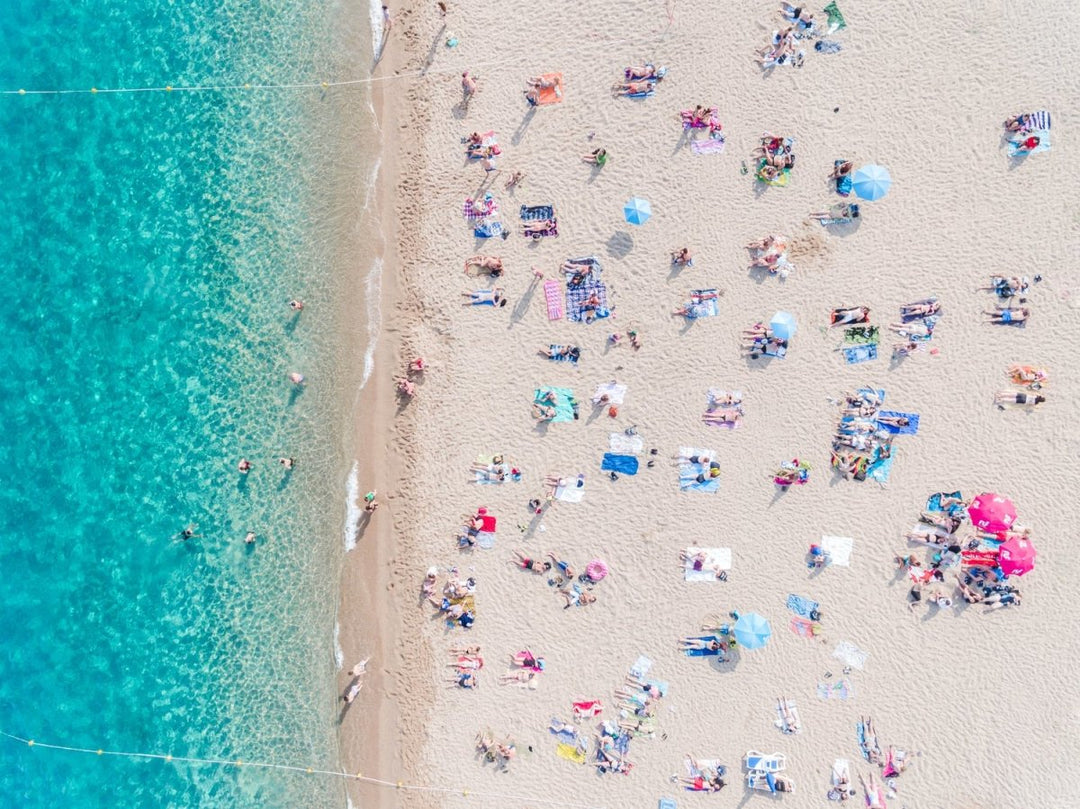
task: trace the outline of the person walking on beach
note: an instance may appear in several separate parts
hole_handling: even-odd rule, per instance
[[[470,71],[466,70],[462,75],[463,106],[467,107],[472,97],[477,93],[478,87],[476,77],[470,74]]]

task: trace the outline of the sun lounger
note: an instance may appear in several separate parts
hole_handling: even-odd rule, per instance
[[[828,536],[822,535],[820,543],[822,548],[831,560],[831,565],[846,567],[850,566],[850,559],[853,547],[854,538],[844,537]]]
[[[780,699],[776,704],[777,719],[774,724],[786,734],[796,734],[801,733],[802,727],[797,705],[794,700],[786,699]],[[787,714],[791,719],[790,723],[785,717],[785,708]]]
[[[769,772],[753,769],[747,773],[747,787],[753,790],[767,791],[771,793],[784,792],[794,792],[794,785],[788,778],[783,778],[782,782],[773,772]]]
[[[768,755],[755,751],[749,751],[746,755],[745,759],[747,769],[763,772],[776,773],[783,771],[786,767],[786,756],[781,753],[775,753]]]
[[[544,290],[547,308],[547,313],[549,321],[561,319],[563,315],[562,298],[562,293],[560,283],[554,280],[547,280],[544,284]]]
[[[685,549],[687,559],[684,563],[684,580],[695,582],[714,582],[720,580],[720,573],[731,569],[732,561],[732,553],[730,548],[709,548],[689,547]],[[705,553],[705,559],[700,570],[695,570],[694,556],[701,553]]]
[[[853,644],[847,641],[841,641],[835,648],[832,656],[841,661],[847,666],[861,670],[864,670],[869,654],[861,650]]]
[[[546,84],[552,84],[553,86],[540,88],[537,92],[537,100],[526,97],[530,104],[534,106],[542,106],[560,103],[563,99],[563,75],[560,71],[559,73],[548,73],[542,74],[539,78]]]
[[[908,434],[916,434],[918,430],[920,418],[919,414],[913,413],[908,413],[897,411],[882,410],[878,412],[878,416],[895,417],[904,417],[909,420],[909,424],[901,427],[893,426],[886,424],[879,425],[881,429],[893,434],[905,435]]]
[[[630,476],[638,474],[639,462],[636,456],[630,455],[623,455],[611,453],[605,453],[602,460],[601,468],[602,470]]]
[[[684,650],[685,655],[691,657],[722,657],[725,651],[721,648],[712,649],[710,648],[689,648]],[[718,643],[722,642],[720,638],[714,635],[696,637],[695,639],[710,643],[714,642]]]

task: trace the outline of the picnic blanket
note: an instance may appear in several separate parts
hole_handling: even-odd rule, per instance
[[[480,220],[497,215],[499,208],[497,201],[489,193],[478,201],[471,198],[466,198],[462,207],[462,214],[465,219],[470,220]]]
[[[586,751],[577,745],[560,742],[557,744],[556,751],[558,757],[580,764],[586,763]]]
[[[623,404],[628,387],[613,381],[598,385],[592,399],[593,402],[599,404],[601,399],[604,395],[608,395],[608,401],[604,403],[617,404]]]
[[[688,312],[686,316],[689,320],[719,315],[718,302],[719,294],[717,289],[706,289],[704,290],[693,290],[690,294],[691,301],[686,307]]]
[[[818,610],[819,605],[816,601],[794,594],[789,594],[786,604],[787,608],[801,617],[808,618],[812,612]]]
[[[618,473],[616,474],[636,475],[638,471],[639,465],[638,459],[633,455],[626,455],[610,453],[605,453],[602,460],[601,469],[604,471],[610,471]]]
[[[688,648],[683,650],[685,655],[691,657],[714,657],[723,656],[723,648],[712,649],[706,648]],[[720,638],[714,635],[700,636],[692,639],[704,641],[707,643],[715,642],[720,644]]]
[[[931,495],[928,499],[926,505],[926,511],[931,512],[946,512],[951,516],[955,516],[963,514],[965,508],[963,503],[954,503],[943,509],[941,505],[943,498],[956,499],[962,499],[962,495],[959,490],[951,493],[938,492]]]
[[[723,153],[726,143],[723,134],[718,131],[708,138],[700,139],[695,139],[690,141],[691,149],[695,154],[718,154]]]
[[[622,454],[639,454],[643,449],[644,443],[642,438],[637,435],[628,435],[624,433],[611,433],[609,439],[609,447],[612,452]]]
[[[581,322],[586,320],[585,302],[595,293],[600,302],[600,306],[591,310],[596,318],[606,318],[611,314],[608,301],[606,285],[594,277],[590,277],[582,284],[575,287],[567,286],[566,295],[566,319],[571,322]]]
[[[832,565],[843,566],[845,567],[850,566],[850,559],[853,547],[854,538],[822,535],[820,543],[821,547],[829,556]]]
[[[560,483],[555,490],[554,497],[560,501],[576,503],[582,501],[584,494],[584,474],[580,474],[575,478],[565,483]]]
[[[719,490],[720,482],[718,477],[709,477],[710,464],[684,462],[679,465],[679,484],[681,490],[695,490],[712,493]],[[685,457],[704,456],[711,459],[716,456],[712,450],[689,447],[681,447],[678,454]],[[707,477],[705,481],[697,481],[698,476],[703,474]]]
[[[918,431],[920,418],[919,414],[887,410],[882,410],[878,412],[878,416],[897,417],[904,417],[909,420],[909,424],[902,427],[893,426],[886,424],[880,424],[879,428],[890,433],[903,435],[908,434],[916,434]]]
[[[551,404],[546,402],[541,403],[540,399],[550,391],[554,393],[557,398],[554,404],[555,415],[551,422],[556,423],[574,421],[573,399],[572,390],[568,388],[554,387],[536,388],[534,395],[534,403],[541,404]]]
[[[857,325],[846,328],[844,331],[843,343],[849,346],[853,346],[879,343],[879,327],[867,325]]]
[[[684,563],[684,580],[695,582],[714,582],[720,580],[718,571],[726,571],[731,569],[732,561],[732,552],[730,548],[711,548],[689,547],[684,550],[688,558]],[[705,553],[705,559],[701,570],[695,570],[693,557],[700,553]]]
[[[860,670],[864,669],[869,653],[863,651],[853,644],[847,641],[841,641],[835,648],[832,656],[841,661],[846,665]]]
[[[545,83],[553,83],[553,87],[545,87],[538,90],[538,101],[528,99],[530,104],[534,106],[541,106],[559,103],[563,100],[563,76],[562,72],[541,74],[540,79]]]
[[[819,698],[827,700],[830,699],[836,699],[845,700],[850,696],[854,696],[854,690],[850,682],[846,679],[841,679],[834,682],[819,682],[816,688],[816,692]]]
[[[552,280],[547,280],[544,284],[544,292],[546,301],[548,320],[557,320],[562,318],[563,314],[561,286],[558,281]]]
[[[868,344],[846,348],[842,350],[846,364],[852,365],[874,360],[878,358],[878,344]]]

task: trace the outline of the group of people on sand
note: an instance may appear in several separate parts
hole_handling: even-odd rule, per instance
[[[778,180],[785,171],[793,168],[795,164],[795,156],[792,150],[794,141],[790,138],[776,135],[767,131],[761,135],[758,146],[751,152],[752,156],[758,159],[758,168],[757,177],[764,182],[773,182]]]
[[[776,335],[770,326],[763,321],[759,321],[748,328],[743,330],[741,347],[751,358],[755,358],[763,354],[769,356],[784,356],[789,345],[789,341]]]
[[[1023,305],[1014,307],[1012,298],[1016,298],[1019,304],[1027,303],[1026,294],[1030,287],[1030,280],[1026,277],[993,275],[988,286],[980,287],[979,291],[988,291],[994,293],[997,300],[994,309],[983,311],[987,318],[987,322],[1000,325],[1025,325],[1031,313],[1030,309]],[[1036,276],[1035,281],[1041,280],[1041,276]]]
[[[458,625],[466,629],[472,626],[475,619],[475,596],[477,583],[474,577],[461,579],[456,568],[452,568],[440,594],[438,586],[438,569],[433,567],[428,570],[421,588],[421,599],[435,607],[449,626]]]
[[[1029,113],[1011,117],[1004,122],[1004,128],[1008,134],[1016,155],[1028,155],[1036,149],[1043,143],[1035,120],[1036,114]]]
[[[395,378],[395,391],[400,398],[408,400],[414,397],[417,392],[416,378],[420,377],[429,367],[423,357],[416,357],[407,364],[404,374]],[[376,509],[370,507],[370,512]]]
[[[719,134],[722,130],[722,126],[719,120],[717,108],[703,105],[696,105],[693,110],[684,110],[679,113],[679,118],[685,130],[693,130],[704,129],[708,131],[709,135]]]
[[[905,416],[886,416],[878,413],[883,402],[879,392],[867,388],[846,394],[840,404],[840,417],[833,436],[831,456],[831,466],[848,478],[864,479],[870,466],[891,456],[892,432],[885,427],[900,428],[908,426],[909,419]]]
[[[549,576],[548,583],[565,600],[564,609],[587,606],[596,602],[596,596],[591,592],[599,579],[590,574],[588,568],[578,576],[571,564],[550,552],[545,553],[546,559],[535,557],[519,549],[514,551],[514,557],[510,560],[514,566],[524,571],[543,576]]]
[[[751,261],[747,269],[766,269],[770,275],[777,275],[782,278],[786,278],[795,267],[789,260],[787,255],[788,241],[787,237],[775,234],[771,234],[761,239],[748,243],[745,248],[750,252]]]
[[[976,528],[966,535],[958,533],[964,525],[968,502],[961,497],[959,492],[937,493],[928,498],[927,509],[920,515],[919,522],[927,527],[913,529],[904,536],[909,542],[927,546],[929,555],[925,563],[912,554],[895,555],[894,561],[898,568],[906,572],[913,583],[909,591],[909,607],[913,612],[924,600],[923,587],[932,582],[935,586],[925,601],[941,610],[953,607],[953,598],[936,585],[944,585],[946,571],[952,571],[957,593],[969,604],[980,604],[990,607],[1004,607],[1021,604],[1020,589],[1007,583],[1007,577],[1000,567],[997,546],[1011,539],[1029,537],[1030,529],[1016,528],[999,532],[989,532]]]
[[[1014,387],[999,391],[995,394],[994,403],[998,409],[1015,408],[1031,409],[1044,403],[1047,399],[1041,393],[1049,381],[1049,373],[1047,369],[1033,366],[1013,364],[1006,371],[1006,375]]]
[[[516,755],[516,744],[509,734],[500,741],[496,740],[494,735],[490,729],[485,729],[476,736],[476,747],[478,752],[482,754],[483,758],[486,762],[495,764],[501,770],[505,770]]]
[[[891,324],[889,328],[903,340],[893,345],[893,355],[897,357],[908,356],[923,349],[926,343],[932,339],[935,326],[940,318],[941,304],[935,296],[927,299],[901,305],[900,310],[900,322]]]
[[[657,83],[665,77],[667,71],[665,67],[658,67],[651,63],[647,63],[643,65],[631,66],[624,69],[623,81],[615,83],[612,87],[612,92],[614,96],[637,97],[644,97],[654,92]]]

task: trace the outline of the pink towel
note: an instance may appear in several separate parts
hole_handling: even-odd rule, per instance
[[[563,315],[562,302],[562,293],[560,284],[557,281],[549,280],[544,283],[544,288],[547,306],[547,311],[549,320],[554,320],[561,319]]]

